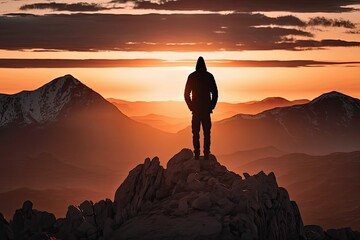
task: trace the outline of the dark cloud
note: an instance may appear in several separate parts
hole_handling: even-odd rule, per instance
[[[352,30],[346,31],[346,33],[353,34],[360,34],[360,29],[355,29],[357,30]]]
[[[344,40],[333,40],[315,41],[311,32],[305,30],[306,23],[293,16],[273,17],[268,17],[262,14],[239,13],[226,15],[212,14],[172,14],[168,15],[160,14],[133,15],[95,14],[62,14],[42,15],[16,14],[0,16],[0,49],[14,50],[31,49],[63,50],[78,51],[103,51],[110,50],[133,51],[209,51],[230,50],[234,51],[249,50],[269,50],[274,49],[299,50],[332,46],[359,46],[359,42],[348,42]],[[298,41],[298,38],[309,40]]]
[[[356,46],[360,46],[360,42],[354,41],[335,40],[333,39],[325,39],[320,41],[308,40],[298,40],[293,43],[299,48],[313,48],[332,47],[337,46],[347,47]]]
[[[54,11],[62,11],[81,12],[93,12],[97,11],[106,10],[107,8],[95,3],[88,3],[84,2],[74,3],[69,3],[71,4],[65,3],[50,2],[46,3],[42,3],[26,4],[21,6],[19,10],[27,10],[46,9],[50,9]]]
[[[237,11],[242,12],[265,11],[278,11],[301,12],[346,12],[356,10],[348,5],[360,4],[360,0],[348,0],[344,1],[336,0],[291,0],[278,0],[274,1],[268,0],[161,0],[157,1],[145,0],[114,0],[111,2],[117,2],[122,3],[127,2],[131,2],[135,4],[135,8],[140,9],[174,10],[193,10],[216,11]]]
[[[349,20],[335,19],[331,19],[323,17],[314,17],[316,18],[311,18],[308,23],[309,26],[316,26],[335,27],[342,27],[352,29],[356,28],[356,25],[350,21]]]
[[[165,67],[188,66],[193,66],[197,63],[193,60],[168,61],[160,59],[0,59],[0,68],[106,68],[129,67]],[[225,59],[221,60],[207,60],[207,65],[211,67],[321,67],[329,65],[350,65],[348,64],[356,65],[360,64],[360,62],[336,62],[322,61],[300,60],[290,60],[286,61],[272,60],[259,61],[253,60],[228,60]]]

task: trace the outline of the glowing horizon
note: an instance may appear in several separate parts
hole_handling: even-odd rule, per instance
[[[0,24],[2,35],[0,42],[0,93],[12,94],[25,90],[35,89],[57,77],[70,73],[103,96],[132,101],[144,101],[183,100],[183,91],[187,76],[194,70],[194,65],[198,56],[203,56],[207,62],[209,71],[213,73],[218,83],[220,92],[220,101],[231,102],[244,102],[278,96],[291,100],[304,98],[311,99],[325,92],[338,91],[360,99],[360,87],[358,76],[360,76],[360,21],[358,17],[360,2],[353,0],[351,5],[344,6],[338,3],[313,5],[291,5],[285,1],[281,4],[249,4],[244,0],[243,5],[227,1],[220,5],[202,5],[201,1],[186,5],[186,1],[178,0],[178,4],[167,3],[162,5],[155,1],[138,4],[131,0],[125,4],[92,0],[87,4],[77,2],[73,0],[63,3],[31,0],[25,3],[20,1],[5,1],[1,3]]]

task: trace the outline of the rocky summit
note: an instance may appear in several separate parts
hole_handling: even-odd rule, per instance
[[[9,224],[0,214],[0,239],[229,239],[252,240],[250,239],[283,240],[312,239],[316,240],[331,239],[359,239],[359,233],[346,229],[323,231],[321,227],[312,225],[304,227],[297,204],[290,200],[288,192],[283,188],[278,186],[274,173],[266,175],[263,171],[254,176],[244,173],[245,179],[222,166],[212,154],[208,160],[194,160],[192,150],[184,149],[168,161],[166,170],[161,166],[158,158],[146,159],[144,163],[139,165],[132,170],[116,192],[114,202],[108,199],[94,204],[90,201],[85,201],[79,206],[69,206],[66,217],[57,219],[50,213],[34,210],[30,201],[25,202],[22,208],[16,211],[13,219]]]
[[[218,163],[215,157],[211,156],[209,160],[194,160],[192,150],[184,149],[169,161],[164,171],[157,158],[146,160],[144,164],[138,166],[130,172],[129,176],[119,188],[115,194],[116,222],[121,227],[114,232],[114,237],[129,239],[285,239],[303,239],[303,225],[296,203],[291,201],[286,190],[278,187],[273,173],[267,175],[262,172],[254,176],[245,175],[245,181],[241,176],[229,171],[223,166]]]

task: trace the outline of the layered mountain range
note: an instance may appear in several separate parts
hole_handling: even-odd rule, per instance
[[[163,159],[169,159],[178,148],[191,147],[191,129],[187,127],[179,132],[171,134],[152,127],[150,122],[143,124],[127,116],[100,95],[69,74],[56,79],[33,91],[25,91],[12,95],[0,94],[0,211],[5,212],[7,216],[14,210],[14,204],[7,204],[26,200],[29,192],[36,193],[39,199],[46,198],[40,196],[63,196],[58,206],[43,206],[55,210],[57,214],[64,215],[66,210],[61,211],[63,203],[81,197],[96,200],[101,196],[110,197],[118,185],[137,163],[138,159],[156,155]],[[254,115],[240,113],[229,118],[213,122],[212,135],[212,152],[221,155],[222,162],[236,172],[248,171],[255,174],[264,169],[268,172],[273,171],[280,177],[281,184],[290,189],[290,195],[297,196],[299,205],[305,209],[306,223],[320,224],[326,227],[333,226],[350,226],[358,228],[358,222],[347,219],[356,215],[358,207],[355,197],[348,194],[348,188],[353,190],[354,183],[349,187],[349,178],[336,177],[337,195],[347,194],[352,209],[341,205],[342,201],[328,201],[328,194],[321,194],[324,187],[319,183],[316,194],[312,191],[303,191],[309,182],[317,182],[321,179],[331,179],[339,166],[326,159],[329,153],[354,151],[354,157],[360,148],[360,100],[337,92],[331,92],[322,95],[310,102],[265,110]],[[310,201],[320,201],[329,203],[319,214],[323,216],[328,209],[335,208],[339,210],[333,213],[335,218],[344,220],[328,222],[325,218],[316,218]],[[341,169],[354,169],[354,178],[358,180],[359,161],[343,161]],[[304,172],[309,173],[313,179],[307,178],[307,184],[301,176]],[[323,154],[324,158],[317,158],[308,154]],[[300,163],[303,159],[305,164],[291,163],[296,158]],[[337,160],[347,159],[348,155],[343,154]],[[289,171],[294,179],[284,178]],[[318,176],[319,169],[328,169]],[[293,156],[293,152],[307,153]],[[316,167],[316,161],[321,161],[320,167]],[[275,100],[279,103],[278,98],[272,98],[265,101]],[[82,193],[77,194],[76,189],[82,189]],[[286,160],[277,160],[283,156]],[[145,116],[146,112],[137,116]],[[258,102],[246,104],[261,104]],[[277,162],[282,162],[279,168]]]
[[[108,99],[108,101],[112,103],[122,112],[136,121],[147,124],[163,131],[175,133],[183,129],[188,126],[191,120],[191,114],[185,102],[171,101],[164,101],[148,102],[140,101],[132,102],[111,98]],[[308,103],[310,100],[302,99],[290,101],[280,97],[269,97],[259,101],[255,101],[240,103],[235,103],[219,102],[216,107],[216,111],[213,111],[212,118],[215,122],[223,119],[228,118],[240,113],[247,114],[256,114],[266,110],[274,108]]]

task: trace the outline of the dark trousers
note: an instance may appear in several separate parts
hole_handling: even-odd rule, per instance
[[[204,136],[204,154],[209,154],[210,152],[210,140],[211,124],[211,120],[210,113],[206,114],[197,114],[193,113],[192,120],[192,127],[193,139],[194,153],[199,155],[200,153],[200,134],[199,136],[200,130],[200,125],[202,125]]]

